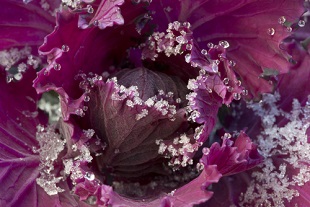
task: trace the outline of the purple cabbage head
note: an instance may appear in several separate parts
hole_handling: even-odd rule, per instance
[[[292,110],[289,105],[295,97],[301,102],[300,110],[307,110],[306,97],[309,91],[289,90],[286,84],[293,75],[293,84],[306,84],[306,79],[301,76],[308,61],[307,39],[303,36],[308,30],[297,30],[303,22],[299,19],[307,6],[300,0],[286,0],[274,2],[266,0],[239,1],[165,0],[131,0],[29,1],[5,0],[0,10],[2,28],[0,32],[0,82],[2,90],[0,94],[0,173],[1,187],[0,206],[143,206],[147,207],[194,206],[251,206],[261,191],[250,186],[263,183],[255,175],[266,172],[270,162],[283,169],[284,164],[292,168],[292,172],[299,175],[291,161],[296,157],[302,159],[306,157],[302,154],[298,157],[290,150],[286,158],[276,153],[280,151],[280,145],[269,140],[269,126],[285,127],[290,123],[288,111]],[[60,116],[53,120],[55,109],[47,97],[59,97]],[[298,182],[291,182],[290,190],[302,193],[307,187],[299,189]],[[307,202],[296,198],[296,192],[293,199],[284,200],[289,204],[291,200],[301,205]],[[265,94],[278,90],[272,103]],[[278,200],[269,200],[262,196],[268,205],[278,205]],[[307,126],[309,121],[305,115],[297,119]],[[263,99],[267,106],[259,106],[254,102]],[[265,148],[266,141],[272,143],[273,151]],[[269,117],[258,110],[264,110],[273,115]],[[275,117],[282,121],[276,122]],[[271,108],[276,107],[279,112]]]

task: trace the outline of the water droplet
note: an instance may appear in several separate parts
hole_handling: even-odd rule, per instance
[[[90,97],[89,96],[85,96],[84,99],[85,102],[89,102],[90,101]]]
[[[184,44],[185,42],[185,40],[183,36],[177,36],[176,39],[177,42],[181,44]]]
[[[192,45],[191,44],[187,44],[186,47],[187,50],[192,50]]]
[[[34,153],[38,153],[38,149],[34,146],[32,146],[32,152]]]
[[[90,14],[94,13],[94,10],[92,6],[91,5],[87,5],[87,12]]]
[[[190,28],[191,24],[188,22],[184,22],[183,25],[184,27],[189,28]]]
[[[185,61],[188,63],[190,63],[191,55],[190,54],[186,54],[185,57]]]
[[[304,27],[306,23],[304,20],[299,20],[298,25],[300,27]]]
[[[79,86],[80,88],[85,90],[86,89],[88,88],[88,85],[86,81],[81,81],[79,84]]]
[[[240,100],[241,99],[241,95],[238,93],[233,93],[233,98],[236,100]]]
[[[82,117],[85,115],[82,109],[76,109],[75,114]]]
[[[173,9],[169,6],[163,9],[167,12],[171,12],[172,10]]]
[[[209,54],[208,53],[206,49],[202,49],[201,52],[201,54],[205,55]]]
[[[287,27],[287,31],[290,32],[292,32],[292,27]]]
[[[173,24],[175,30],[178,31],[181,25],[181,23],[177,21],[174,21]]]
[[[233,90],[234,89],[230,86],[228,86],[226,87],[228,92],[232,92]]]
[[[273,28],[268,28],[267,30],[267,34],[273,36],[275,33],[275,29]]]
[[[205,76],[206,79],[208,78],[208,75],[206,75],[206,70],[204,70],[203,69],[199,71],[199,75],[201,75],[201,76]],[[206,75],[206,76],[205,75]]]
[[[204,155],[208,155],[210,151],[210,149],[206,147],[205,146],[202,150],[202,152]]]
[[[43,74],[46,76],[50,75],[49,74],[49,70],[45,69]]]
[[[223,81],[223,82],[226,86],[227,84],[228,86],[229,80],[228,78],[224,78]]]
[[[61,48],[63,52],[68,52],[69,50],[69,46],[67,45],[62,45],[62,48]]]
[[[92,181],[95,179],[95,175],[91,172],[86,172],[84,176],[85,179]]]
[[[243,91],[242,89],[242,95],[247,96],[248,94],[248,90],[244,89]]]
[[[230,139],[232,137],[230,133],[225,133],[223,137],[225,139]]]
[[[27,4],[33,1],[34,0],[23,0],[23,3],[26,4]]]
[[[73,151],[76,151],[77,149],[77,145],[75,144],[73,144],[71,148],[72,148]]]
[[[210,42],[207,44],[208,49],[209,48],[213,48],[214,46],[214,44]]]
[[[220,60],[220,61],[224,61],[226,57],[225,54],[221,53],[223,54],[219,54],[218,56]]]
[[[281,16],[278,20],[278,23],[282,25],[286,22],[286,20],[285,16]]]
[[[217,73],[218,71],[218,64],[215,62],[212,63],[212,68],[213,72]]]
[[[14,75],[14,79],[18,80],[18,81],[22,79],[23,75],[21,73],[17,73]]]
[[[6,82],[9,83],[13,81],[13,77],[10,75],[9,74],[6,78]]]
[[[232,60],[230,60],[229,63],[230,66],[233,67],[236,65],[236,62]]]
[[[194,67],[198,67],[198,64],[195,62],[191,62],[191,66]]]
[[[204,165],[200,163],[197,163],[196,168],[198,171],[202,171],[204,169]]]
[[[83,111],[87,111],[88,109],[88,107],[87,106],[83,106]]]
[[[59,71],[61,69],[61,65],[57,63],[56,64],[55,63],[53,67],[54,69],[55,70]]]
[[[93,22],[94,26],[98,26],[99,25],[99,21],[97,20],[96,20]]]
[[[241,86],[241,81],[240,80],[236,80],[235,82],[237,86]]]
[[[230,46],[228,42],[224,40],[223,40],[219,42],[219,45],[226,49],[227,48]]]

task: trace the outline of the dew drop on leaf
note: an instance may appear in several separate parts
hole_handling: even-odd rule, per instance
[[[304,27],[306,23],[304,20],[299,20],[298,25],[300,27]]]
[[[281,16],[278,20],[278,23],[282,25],[286,22],[286,20],[285,16]]]
[[[61,65],[57,63],[53,66],[54,70],[60,71],[59,70],[61,69]]]
[[[268,35],[273,36],[275,33],[275,29],[273,28],[268,28],[267,30],[267,34],[270,34]]]
[[[224,40],[223,40],[219,42],[219,45],[226,49],[227,48],[230,46],[228,42]]]
[[[84,178],[91,181],[95,179],[95,175],[91,172],[86,172],[84,176]]]
[[[62,45],[62,48],[61,48],[63,52],[68,52],[69,50],[69,46],[67,45]]]

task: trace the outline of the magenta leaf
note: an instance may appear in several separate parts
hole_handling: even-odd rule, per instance
[[[252,143],[248,136],[242,131],[241,131],[239,136],[233,141],[229,139],[224,139],[221,147],[218,143],[211,144],[213,145],[210,148],[210,152],[202,157],[202,162],[206,165],[216,165],[219,172],[225,176],[234,174],[245,171],[254,167],[263,161],[262,156],[258,153],[256,145]]]
[[[284,38],[290,35],[291,23],[296,22],[304,10],[303,5],[303,1],[299,0],[290,1],[286,0],[274,2],[266,1],[242,1],[232,0],[223,2],[221,1],[196,1],[193,3],[187,0],[178,2],[159,0],[151,3],[150,8],[154,13],[153,18],[153,23],[158,25],[158,30],[162,32],[167,24],[174,21],[186,22],[190,23],[193,34],[201,49],[208,49],[211,44],[215,45],[224,40],[228,42],[227,49],[227,58],[235,62],[236,65],[234,71],[240,76],[241,80],[254,96],[264,92],[269,92],[273,89],[269,82],[259,77],[263,72],[265,68],[271,68],[282,73],[287,72],[289,68],[288,60],[290,56],[279,48],[279,45]]]
[[[0,179],[1,183],[0,192],[1,196],[0,203],[1,206],[12,206],[16,207],[31,206],[35,207],[52,206],[84,206],[84,204],[77,202],[74,197],[63,194],[60,195],[48,196],[44,190],[38,186],[36,180],[39,176],[40,156],[33,149],[38,149],[39,145],[36,139],[37,124],[46,124],[47,120],[45,115],[37,109],[38,96],[35,91],[31,86],[31,82],[35,76],[35,70],[30,70],[25,73],[23,79],[17,82],[6,83],[5,74],[1,68],[0,83],[2,89],[0,95],[0,116],[1,120],[5,120],[0,123]],[[67,184],[62,183],[62,188],[67,188]]]
[[[22,1],[12,0],[5,0],[1,2],[2,5],[0,9],[0,23],[1,27],[0,36],[1,41],[0,50],[1,50],[13,47],[23,47],[27,45],[36,47],[43,43],[43,38],[49,33],[53,30],[54,22],[55,20],[53,16],[42,8],[38,0],[26,4]],[[46,1],[50,5],[49,9],[53,11],[55,9],[60,5],[60,1]]]

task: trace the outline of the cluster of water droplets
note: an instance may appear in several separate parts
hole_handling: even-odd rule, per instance
[[[172,92],[165,93],[163,90],[158,90],[157,95],[150,97],[144,102],[140,97],[139,91],[137,86],[131,86],[128,88],[122,85],[118,85],[116,77],[111,79],[106,82],[113,81],[114,85],[114,91],[111,98],[115,101],[125,101],[127,107],[132,108],[136,108],[137,111],[136,118],[137,121],[147,116],[150,110],[154,109],[158,112],[163,116],[168,118],[172,121],[175,121],[175,116],[177,112],[177,106],[182,102],[180,98],[174,99],[174,93]]]
[[[179,55],[191,50],[193,46],[192,33],[190,29],[190,23],[188,22],[181,23],[181,22],[176,21],[168,24],[168,29],[164,32],[154,32],[148,39],[147,43],[140,46],[143,48],[142,59],[146,59],[148,58],[155,61],[159,53],[164,53],[168,58],[172,55]],[[184,60],[187,60],[187,55]]]
[[[77,9],[81,7],[81,2],[83,1],[79,0],[62,0],[62,4],[70,7],[74,9]]]
[[[165,141],[160,139],[155,142],[159,147],[158,152],[160,155],[164,155],[166,157],[165,158],[169,159],[168,166],[172,167],[173,171],[178,170],[182,167],[186,167],[189,165],[193,165],[193,161],[192,157],[198,150],[200,146],[202,146],[203,142],[199,142],[200,135],[202,134],[203,128],[201,127],[197,127],[195,131],[195,134],[181,134],[180,136],[176,137],[171,141]]]
[[[80,108],[76,109],[76,115],[83,117],[88,109],[87,104],[91,100],[90,95],[91,90],[95,87],[97,83],[101,82],[107,84],[113,83],[113,92],[110,98],[114,101],[124,101],[127,107],[132,108],[136,108],[137,111],[136,118],[137,121],[147,116],[149,112],[152,108],[161,113],[162,116],[167,116],[171,121],[175,121],[175,116],[177,112],[177,106],[183,102],[180,98],[174,98],[174,93],[172,92],[165,93],[163,90],[158,90],[158,93],[144,101],[139,97],[138,86],[133,86],[127,87],[118,84],[116,77],[106,80],[106,76],[101,76],[91,73],[87,75],[82,73],[75,77],[76,80],[81,80],[79,84],[80,89],[84,91],[83,99],[84,105]]]
[[[225,52],[222,52],[219,54],[217,59],[211,59],[210,56],[209,51],[212,50],[217,50],[221,48],[225,49],[225,50],[229,48],[230,46],[229,42],[225,40],[221,40],[218,44],[214,44],[211,42],[210,41],[207,45],[208,49],[203,49],[202,48],[201,53],[207,60],[210,64],[210,68],[211,66],[212,70],[207,72],[219,73],[219,64],[227,59],[226,56]],[[197,67],[203,68],[204,65],[200,65],[192,61],[191,64],[193,67]],[[229,66],[234,67],[235,67],[236,64],[235,61],[231,60],[229,62]]]
[[[227,73],[227,74],[224,74],[218,73],[227,89],[227,91],[233,95],[233,99],[238,100],[240,100],[242,96],[245,96],[245,98],[248,94],[248,90],[244,88],[243,89],[242,83],[243,82],[234,75],[231,76],[231,78],[227,77],[224,76],[228,74],[229,73],[226,71]],[[227,69],[225,70],[233,70],[235,66],[236,68],[236,63],[234,60],[230,60],[226,58],[226,55],[224,55],[220,54],[218,60],[215,60],[216,65],[219,65],[220,62],[223,62],[225,66],[223,66]],[[230,44],[226,41],[220,41],[218,45],[223,47],[225,49],[229,48]],[[215,44],[215,46],[211,43],[209,43],[208,46],[210,48],[215,48],[217,47]]]
[[[222,86],[226,88],[225,97],[223,97],[224,99],[231,94],[233,99],[236,100],[240,100],[242,96],[247,96],[248,94],[248,90],[247,90],[242,87],[242,83],[239,79],[231,80],[226,77],[222,80],[219,75],[216,79],[214,75],[209,75],[203,70],[204,69],[200,70],[200,75],[195,78],[197,79],[190,79],[188,82],[187,88],[194,92],[190,92],[186,97],[189,102],[188,105],[189,107],[188,112],[191,113],[189,120],[193,120],[194,121],[198,118],[199,118],[200,113],[196,110],[194,109],[196,104],[197,91],[202,90],[206,90],[209,94],[215,93],[219,93],[216,88],[215,83],[215,81],[220,81],[222,82]],[[224,103],[228,106],[231,101],[229,100],[223,100],[223,104]],[[219,84],[219,82],[216,83]],[[223,93],[223,91],[220,92]],[[220,95],[222,94],[217,94]]]
[[[287,32],[292,32],[294,28],[294,27],[304,27],[306,25],[306,21],[305,19],[301,19],[297,22],[296,26],[295,25],[293,22],[289,22],[285,16],[282,16],[278,18],[278,23],[284,27],[285,27]],[[277,33],[276,32],[275,28],[271,27],[267,29],[267,34],[271,36],[273,36]]]
[[[12,48],[8,50],[6,50],[0,51],[0,65],[4,68],[7,73],[6,79],[7,83],[9,83],[13,81],[20,81],[23,77],[23,75],[29,68],[38,69],[41,63],[41,59],[31,54],[32,49],[30,47],[26,46],[26,47],[20,49],[16,48]]]
[[[88,109],[87,103],[90,101],[90,93],[91,91],[95,86],[98,81],[102,81],[104,77],[90,72],[88,75],[84,73],[80,73],[77,75],[76,75],[74,79],[76,80],[80,80],[79,84],[79,88],[84,92],[83,99],[84,104],[82,104],[81,108],[77,108],[75,111],[75,114],[82,117],[86,114],[85,113]]]
[[[70,175],[70,179],[71,179],[73,184],[75,185],[80,182],[83,182],[83,178],[89,181],[91,181],[96,182],[96,186],[100,184],[100,182],[92,171],[88,169],[87,164],[88,163],[92,163],[93,159],[93,157],[91,153],[90,148],[93,150],[92,146],[95,145],[99,146],[102,142],[98,143],[98,139],[100,141],[96,135],[95,137],[95,132],[93,129],[83,130],[83,133],[80,138],[79,141],[73,144],[70,151],[73,151],[72,155],[74,155],[70,158],[67,158],[63,160],[64,169],[64,173],[65,177]],[[99,148],[95,148],[100,151],[105,149],[105,147]]]
[[[90,5],[95,1],[81,1],[78,3],[71,6],[69,6],[75,10],[75,12],[80,13],[80,19],[78,25],[78,27],[82,29],[86,29],[92,26],[98,27],[100,29],[104,29],[107,27],[112,26],[115,24],[121,25],[125,22],[121,14],[121,11],[119,7],[120,6],[124,3],[124,1],[109,0],[101,2],[100,6],[100,10],[96,10],[98,9],[97,5]],[[68,2],[70,1],[72,0],[68,0]]]
[[[201,72],[214,73],[224,76],[226,74],[220,74],[219,71],[220,64],[225,62],[226,65],[231,69],[236,66],[236,62],[233,60],[228,60],[224,51],[230,47],[229,41],[222,40],[216,45],[212,43],[208,43],[208,49],[201,49],[201,55],[203,56],[195,57],[198,55],[192,50],[197,50],[194,46],[192,37],[192,33],[190,29],[190,23],[186,22],[183,23],[176,21],[172,23],[169,23],[168,28],[165,32],[156,32],[152,34],[149,38],[147,44],[142,44],[143,50],[142,55],[142,59],[148,58],[155,61],[158,56],[158,54],[163,53],[168,57],[172,55],[184,55],[185,62],[190,64],[193,67],[201,69]],[[236,88],[241,88],[241,80],[236,80],[235,76],[231,81],[226,77],[224,77],[227,83],[227,90],[232,93],[235,100],[241,100],[241,95],[248,96],[248,91],[244,89],[236,90]],[[224,49],[223,53],[220,53],[218,59],[211,59],[209,53],[210,50],[221,50]],[[209,89],[211,94],[212,90]]]
[[[60,63],[57,62],[58,58],[60,58],[63,54],[64,53],[68,53],[70,49],[71,48],[67,45],[65,44],[63,45],[59,48],[56,50],[55,54],[52,55],[55,57],[56,57],[56,59],[52,61],[48,67],[46,67],[43,74],[46,76],[48,76],[51,70],[52,69],[56,71],[60,71],[62,67]]]
[[[89,14],[93,14],[95,10],[94,9],[92,5],[91,4],[87,4],[83,2],[85,1],[77,0],[62,0],[62,4],[67,6],[71,8],[71,9],[75,9],[75,10],[80,12],[84,11],[88,13]],[[93,1],[91,2],[87,1],[87,3],[92,3]]]

